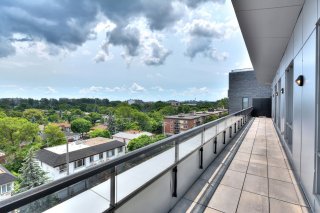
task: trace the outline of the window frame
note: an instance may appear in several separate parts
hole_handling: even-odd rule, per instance
[[[242,97],[241,101],[242,100],[241,104],[242,102],[242,109],[247,109],[248,107],[249,109],[249,97]],[[244,99],[247,99],[247,107],[245,108],[244,105]]]

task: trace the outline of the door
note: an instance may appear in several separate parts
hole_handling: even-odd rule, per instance
[[[253,116],[256,117],[262,116],[271,117],[271,98],[253,98],[252,100],[253,112]]]

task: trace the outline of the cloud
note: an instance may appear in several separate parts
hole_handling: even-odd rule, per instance
[[[136,83],[133,83],[131,87],[128,89],[133,93],[137,93],[146,91],[146,89],[142,86]]]
[[[163,92],[165,90],[161,87],[159,86],[155,86],[150,88],[153,90],[155,90],[159,92]]]
[[[55,1],[51,0],[47,1],[42,1],[24,2],[17,0],[9,1],[5,0],[1,2],[0,13],[1,27],[0,32],[0,36],[10,40],[16,32],[25,36],[24,38],[14,39],[10,42],[31,42],[44,41],[49,44],[63,49],[74,50],[86,41],[94,38],[94,33],[92,29],[95,25],[97,12],[98,12],[97,5],[88,0],[77,1],[76,8],[73,1]],[[1,49],[1,53],[0,57],[6,56]],[[12,48],[11,51],[6,53],[13,53]]]
[[[163,65],[166,59],[172,52],[172,51],[167,49],[156,39],[151,39],[153,40],[149,40],[147,44],[144,47],[144,51],[145,55],[142,57],[143,61],[146,65]]]
[[[225,0],[181,0],[186,3],[189,7],[194,8],[206,2],[211,2],[215,3],[224,4],[225,2]]]
[[[53,88],[49,86],[47,88],[46,86],[46,91],[47,89],[46,94],[53,94],[57,93],[56,89]]]
[[[89,94],[100,93],[115,92],[119,92],[126,91],[127,89],[127,88],[123,86],[121,87],[115,86],[117,87],[110,87],[94,86],[90,86],[92,87],[84,88],[80,89],[79,93],[82,94]]]
[[[185,32],[189,35],[186,41],[187,47],[185,55],[193,59],[196,55],[201,54],[205,57],[207,57],[215,61],[225,61],[228,57],[228,52],[219,52],[214,46],[214,41],[228,39],[238,29],[236,25],[233,21],[227,21],[226,23],[210,22],[204,19],[195,19],[190,22],[192,23],[187,24],[183,30]]]
[[[16,52],[14,47],[11,43],[10,40],[9,40],[5,38],[0,36],[0,58],[9,56],[15,54],[15,52]]]

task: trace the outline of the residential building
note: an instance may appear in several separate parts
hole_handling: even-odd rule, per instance
[[[52,125],[60,127],[61,131],[66,132],[71,132],[71,124],[67,122],[62,122],[64,123],[52,123]]]
[[[182,104],[178,101],[172,100],[166,102],[169,103],[173,106],[179,106]]]
[[[135,99],[131,99],[126,102],[130,105],[135,104],[140,104],[145,103],[141,100]]]
[[[8,198],[12,196],[11,195],[14,189],[14,182],[16,179],[17,178],[13,175],[5,168],[1,165],[0,166],[0,201]]]
[[[121,142],[125,143],[126,147],[127,146],[129,142],[133,139],[137,138],[143,135],[150,136],[154,135],[153,134],[149,132],[143,131],[133,130],[129,130],[124,132],[119,132],[115,134],[112,136],[114,140],[117,140]]]
[[[96,138],[68,143],[69,159],[69,174],[81,171],[85,169],[102,163],[120,156],[124,155],[125,151],[124,147],[124,143],[119,141],[105,138],[101,137]],[[66,161],[67,145],[61,145],[57,146],[46,148],[39,150],[36,155],[37,160],[42,169],[47,173],[51,180],[55,180],[63,177],[67,175],[67,166]]]
[[[255,73],[253,69],[239,69],[237,70],[232,70],[229,74],[229,88],[228,93],[229,109],[229,113],[233,113],[253,106],[255,111],[259,112],[259,115],[262,115],[266,116],[271,117],[271,113],[266,113],[271,111],[271,90],[270,85],[258,82],[256,78]]]
[[[220,116],[223,112],[224,111],[214,111],[212,112],[193,112],[184,114],[182,113],[177,115],[167,116],[164,117],[163,125],[164,127],[164,134],[167,135],[171,135],[178,134],[200,125],[204,124],[206,119],[211,116],[214,115]]]

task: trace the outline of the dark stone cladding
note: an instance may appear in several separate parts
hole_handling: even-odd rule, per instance
[[[252,98],[270,98],[271,96],[271,86],[269,85],[264,85],[258,82],[256,78],[255,73],[252,69],[248,71],[238,71],[230,72],[229,75],[229,88],[228,92],[229,104],[229,113],[233,113],[242,110],[242,98],[244,97],[248,97],[249,99],[249,107],[253,106],[252,105]]]
[[[75,151],[69,152],[69,162],[71,162],[85,158],[91,156],[104,152],[125,146],[126,145],[122,142],[115,140],[113,141],[102,144],[81,149]],[[65,153],[61,154],[58,154],[45,149],[40,149],[36,154],[36,156],[38,160],[47,164],[53,167],[56,167],[62,165],[66,163],[66,155]]]

